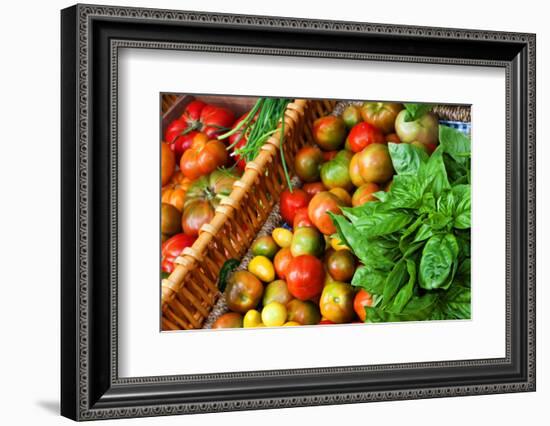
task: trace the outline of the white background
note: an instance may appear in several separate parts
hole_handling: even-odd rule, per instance
[[[119,168],[121,195],[119,215],[120,230],[119,237],[119,374],[124,377],[210,373],[229,371],[302,368],[467,359],[496,358],[505,357],[505,216],[493,213],[505,210],[505,75],[503,69],[443,65],[386,63],[290,57],[274,59],[268,56],[250,56],[197,52],[133,50],[122,50],[119,59]],[[293,329],[248,329],[170,333],[158,333],[158,287],[140,284],[156,282],[158,274],[158,228],[150,225],[159,222],[158,189],[158,146],[150,143],[158,138],[158,93],[164,91],[257,94],[276,96],[345,98],[461,103],[473,105],[472,199],[472,320],[383,324],[366,327],[360,325],[324,328],[304,327]],[[221,362],[216,348],[230,348]],[[260,347],[270,348],[259,356],[250,356]],[[487,178],[487,164],[491,164],[491,173],[501,179]],[[166,353],[186,353],[185,357],[164,357]],[[293,79],[280,80],[278,76],[291,74]],[[332,85],[318,84],[332,79],[338,80]],[[231,75],[231,79],[218,79],[223,74]]]
[[[68,420],[57,417],[59,386],[59,63],[59,9],[72,3],[54,0],[49,2],[27,1],[3,5],[1,26],[2,62],[0,85],[1,124],[0,129],[0,161],[2,208],[0,224],[0,271],[1,277],[0,316],[2,327],[2,346],[0,368],[1,417],[3,424],[68,424]],[[548,366],[550,322],[548,311],[549,248],[549,228],[544,219],[550,216],[550,204],[544,197],[550,182],[550,172],[545,160],[550,154],[547,142],[550,136],[543,119],[550,113],[548,88],[550,32],[542,2],[533,0],[488,2],[463,0],[448,6],[439,1],[421,3],[404,0],[389,2],[298,2],[294,1],[258,2],[239,0],[139,1],[106,1],[102,3],[183,9],[320,18],[532,32],[537,32],[538,164],[538,286],[537,290],[538,310],[538,389],[536,393],[321,407],[120,421],[119,424],[168,424],[206,425],[298,424],[305,422],[329,425],[341,421],[383,424],[455,425],[476,424],[489,418],[492,424],[507,425],[526,424],[543,424],[548,415],[545,408],[550,397],[550,370]],[[101,424],[118,424],[110,421]]]

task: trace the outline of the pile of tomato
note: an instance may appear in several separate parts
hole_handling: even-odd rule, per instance
[[[229,130],[235,125],[236,119],[234,113],[229,109],[207,104],[199,100],[193,100],[186,107],[181,116],[172,121],[166,128],[161,146],[161,223],[162,251],[161,272],[170,273],[174,267],[173,260],[179,256],[183,249],[193,244],[202,226],[213,218],[215,209],[223,198],[228,196],[232,190],[232,185],[239,177],[238,168],[232,167],[234,163],[226,142],[217,139],[219,135]],[[231,171],[219,170],[223,168],[231,169]]]
[[[212,328],[260,327],[288,326],[361,322],[366,320],[365,306],[373,305],[373,296],[366,291],[353,288],[351,281],[359,261],[351,250],[340,242],[335,235],[336,229],[329,214],[342,214],[341,207],[358,206],[375,200],[374,193],[389,190],[394,171],[387,144],[405,142],[415,144],[430,153],[436,148],[438,122],[434,114],[428,114],[420,121],[408,121],[402,104],[374,102],[360,105],[349,105],[340,116],[331,115],[320,118],[313,123],[313,143],[302,148],[295,157],[294,170],[303,183],[303,187],[283,191],[280,201],[280,212],[286,226],[275,229],[272,234],[256,239],[251,248],[253,256],[247,270],[234,273],[228,280],[225,296],[229,312],[218,318]]]

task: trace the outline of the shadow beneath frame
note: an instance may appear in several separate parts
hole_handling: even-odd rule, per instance
[[[60,406],[59,401],[55,400],[48,400],[44,401],[36,401],[36,405],[40,407],[51,414],[58,415],[60,414]]]

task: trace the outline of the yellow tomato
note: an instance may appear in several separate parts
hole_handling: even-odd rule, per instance
[[[285,248],[290,247],[292,240],[293,235],[291,231],[287,229],[283,228],[275,228],[272,233],[272,236],[275,241],[280,248]]]
[[[272,282],[275,278],[275,272],[273,264],[266,256],[260,256],[255,256],[250,262],[248,266],[248,271],[254,275],[259,279],[264,282]]]
[[[257,310],[252,309],[248,311],[245,315],[243,319],[243,327],[245,328],[258,327],[261,323],[262,325],[261,314]]]
[[[332,238],[331,241],[331,247],[335,250],[350,250],[349,247],[344,244],[337,238]]]
[[[281,326],[286,323],[287,315],[287,311],[286,307],[282,304],[278,302],[271,302],[265,306],[262,310],[261,314],[261,318],[263,323],[266,327],[276,327]]]
[[[335,195],[343,202],[345,206],[349,206],[348,207],[352,205],[352,198],[350,194],[344,189],[339,187],[335,188],[331,188],[329,192],[333,193]]]
[[[289,321],[285,323],[284,322],[283,326],[300,326],[301,324],[297,322],[293,321]]]

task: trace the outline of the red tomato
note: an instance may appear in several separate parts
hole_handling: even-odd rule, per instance
[[[219,167],[226,165],[228,158],[228,154],[224,144],[220,141],[216,140],[212,140],[205,142],[201,140],[194,143],[192,147],[185,151],[180,161],[180,168],[183,174],[188,178],[193,180],[201,176],[209,174]]]
[[[330,325],[337,324],[329,320],[325,319],[324,319],[319,322],[319,325]]]
[[[385,138],[386,142],[391,143],[401,143],[401,142],[397,134],[395,133],[390,133],[385,136]]]
[[[293,258],[291,251],[289,247],[282,249],[278,251],[274,258],[273,262],[274,266],[277,276],[281,279],[286,280],[286,276],[288,271],[288,267],[290,262]]]
[[[331,217],[327,213],[331,212],[335,214],[341,214],[342,212],[340,208],[343,204],[342,200],[332,193],[324,191],[316,194],[310,202],[308,208],[308,215],[313,224],[325,235],[331,235],[336,232],[336,228],[332,221]]]
[[[187,105],[182,115],[171,123],[166,130],[165,135],[165,139],[169,144],[178,143],[182,143],[179,138],[188,134],[193,131],[200,131],[206,134],[210,139],[230,128],[235,120],[233,112],[225,108],[210,105],[198,100],[194,100]]]
[[[297,230],[295,229],[302,227],[315,227],[309,218],[308,213],[308,209],[307,207],[303,207],[299,209],[296,212],[293,222],[293,229]]]
[[[184,248],[192,246],[196,238],[190,236],[183,233],[180,233],[173,236],[162,244],[161,251],[161,255],[162,259],[161,266],[162,271],[169,273],[171,273],[174,268],[173,261],[180,255]]]
[[[286,279],[289,292],[296,298],[303,301],[312,299],[319,295],[322,291],[325,278],[325,273],[322,262],[314,256],[307,254],[293,258],[290,262],[286,275]]]
[[[289,224],[293,223],[296,212],[299,208],[307,207],[310,198],[306,192],[301,189],[294,188],[291,193],[289,189],[285,189],[281,194],[280,201],[280,209],[281,215],[285,221]]]
[[[361,122],[353,127],[350,132],[348,136],[348,140],[349,146],[352,151],[356,153],[362,151],[364,148],[373,143],[385,143],[385,138],[381,131],[372,125],[365,122]]]
[[[176,160],[178,161],[185,150],[191,146],[193,138],[197,132],[195,131],[185,133],[185,131],[187,128],[187,122],[179,118],[172,121],[165,130],[164,139],[169,145],[171,149],[176,155]]]
[[[337,155],[339,151],[338,150],[334,150],[332,151],[323,151],[322,153],[324,162],[330,161],[331,160]]]
[[[368,306],[372,306],[373,302],[373,298],[371,294],[362,288],[356,295],[354,299],[354,310],[360,319],[364,322],[366,318],[366,314],[365,307]]]
[[[181,219],[181,225],[184,232],[189,235],[195,237],[199,235],[200,228],[205,224],[210,222],[213,218],[215,213],[214,209],[209,201],[199,199],[191,202],[185,206]]]
[[[244,172],[246,164],[246,160],[240,157],[235,151],[241,148],[246,144],[247,140],[247,134],[243,135],[241,131],[239,131],[229,137],[229,145],[234,147],[232,149],[233,154],[232,155],[237,166],[241,172]],[[245,113],[235,122],[232,128],[237,127],[241,121],[245,119],[248,114],[249,113]]]
[[[320,182],[308,183],[307,183],[302,186],[302,190],[306,192],[309,196],[311,199],[315,195],[320,192],[327,191],[328,189],[323,183],[319,181]]]

